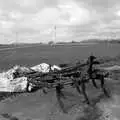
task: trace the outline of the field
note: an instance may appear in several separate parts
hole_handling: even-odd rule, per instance
[[[87,45],[81,45],[77,46],[67,45],[63,46],[61,45],[55,46],[39,45],[31,47],[24,47],[16,49],[10,49],[2,50],[2,48],[0,48],[0,69],[2,70],[10,68],[15,65],[20,65],[31,66],[39,64],[42,62],[44,62],[52,64],[68,63],[75,62],[78,60],[82,60],[86,58],[92,53],[96,56],[99,57],[109,56],[110,57],[114,57],[118,55],[120,55],[120,44],[89,44],[91,45],[85,44]]]
[[[60,120],[60,119],[67,120],[99,120],[100,116],[102,116],[102,111],[101,113],[100,107],[105,105],[107,110],[108,109],[109,109],[113,111],[113,116],[117,116],[120,120],[120,115],[119,117],[120,111],[120,107],[118,107],[119,103],[120,97],[119,87],[120,83],[119,81],[116,81],[112,80],[114,81],[109,81],[107,82],[107,86],[111,91],[112,89],[112,98],[108,99],[98,90],[97,90],[93,88],[91,90],[91,85],[88,86],[88,94],[93,104],[93,106],[88,106],[82,103],[83,99],[82,94],[80,97],[74,90],[70,88],[69,89],[65,89],[65,94],[68,98],[63,102],[65,103],[68,114],[64,114],[59,111],[59,109],[55,95],[55,94],[54,90],[52,90],[46,95],[40,94],[40,91],[30,94],[26,94],[20,95],[14,98],[9,98],[5,100],[0,102],[0,113],[1,115],[0,120]],[[21,47],[14,49],[4,49],[4,51],[2,46],[0,49],[0,67],[1,71],[7,70],[8,69],[15,65],[22,65],[30,67],[41,63],[42,62],[53,64],[70,63],[76,62],[77,61],[86,59],[92,52],[94,56],[101,57],[113,57],[120,56],[120,44],[106,44],[102,43],[100,44],[92,44],[88,45],[88,44],[76,46],[68,45],[63,45],[65,46],[60,45],[56,46],[40,45],[35,46],[35,44],[33,47],[29,46],[20,48]],[[120,59],[115,63],[120,65]],[[112,105],[116,105],[117,107],[113,107]],[[18,118],[15,119],[14,115]],[[111,120],[115,120],[115,117],[114,119]],[[103,120],[105,119],[100,119]]]

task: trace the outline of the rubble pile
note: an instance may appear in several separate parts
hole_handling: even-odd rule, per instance
[[[0,91],[3,92],[17,92],[24,91],[26,89],[27,83],[27,77],[22,77],[18,78],[14,75],[19,71],[20,72],[29,72],[29,69],[25,67],[18,66],[14,66],[14,67],[5,72],[1,73],[0,74]]]
[[[0,91],[3,92],[17,92],[26,91],[27,86],[28,82],[28,78],[24,76],[27,74],[33,73],[36,72],[43,73],[47,73],[51,70],[49,69],[54,70],[56,69],[61,70],[61,68],[56,65],[50,66],[50,65],[45,63],[41,63],[41,64],[34,66],[30,68],[29,68],[22,66],[17,65],[5,72],[0,73]],[[33,86],[31,84],[29,87],[32,89],[31,87]]]
[[[55,65],[50,65],[46,63],[41,63],[41,64],[31,67],[31,69],[37,72],[47,73],[51,71],[50,70],[54,71],[55,70],[61,70],[61,68],[59,66]]]

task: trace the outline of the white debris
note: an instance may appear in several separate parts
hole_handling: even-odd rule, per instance
[[[15,66],[11,69],[8,70],[8,71],[1,73],[0,74],[0,91],[9,92],[19,92],[24,91],[26,90],[28,81],[27,82],[27,77],[16,77],[15,73],[21,73],[25,74],[23,73],[28,73],[32,71],[43,72],[41,73],[46,73],[50,71],[50,69],[54,71],[55,70],[61,70],[61,68],[56,65],[50,66],[50,65],[46,63],[42,63],[40,64],[30,68],[23,67],[19,66]],[[30,86],[29,84],[28,91],[31,91],[34,86],[31,84]]]
[[[31,92],[32,90],[32,88],[34,88],[33,84],[31,82],[28,87],[28,91]]]
[[[21,92],[26,90],[27,84],[27,78],[26,77],[22,77],[14,79],[13,80],[3,77],[4,78],[0,78],[0,91],[5,92]]]
[[[19,77],[21,78],[17,78],[10,82],[9,86],[9,90],[11,90],[11,92],[21,92],[26,91],[27,83],[28,83],[27,78],[28,77]]]
[[[49,64],[45,63],[41,63],[41,64],[31,67],[31,69],[38,72],[47,73],[51,70],[50,69],[54,71],[55,70],[61,70],[61,68],[56,65],[50,66]]]
[[[28,83],[27,78],[28,77],[24,77],[14,78],[14,75],[13,74],[17,71],[19,70],[19,72],[30,72],[30,69],[25,67],[16,66],[6,72],[0,73],[0,91],[5,92],[18,92],[25,91],[27,86],[27,81]]]
[[[45,63],[41,63],[41,64],[31,67],[32,70],[44,73],[46,73],[50,71],[50,65]]]
[[[55,65],[54,65],[50,68],[54,71],[55,70],[61,70],[61,68],[59,66]]]
[[[14,75],[13,74],[17,72],[22,73],[28,73],[32,71],[32,70],[26,67],[16,66],[12,67],[14,68],[8,70],[8,71],[1,73],[0,74],[0,78],[3,77],[10,79],[14,79]]]
[[[9,88],[8,87],[10,82],[7,78],[3,77],[0,77],[0,90],[1,92],[5,92],[9,91]]]

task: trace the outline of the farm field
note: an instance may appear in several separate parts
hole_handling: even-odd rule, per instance
[[[75,62],[78,60],[81,60],[86,59],[92,52],[95,56],[100,57],[107,57],[105,56],[112,57],[119,56],[120,54],[120,44],[89,44],[91,45],[86,44],[86,45],[73,46],[69,45],[60,46],[54,46],[42,45],[30,47],[19,48],[15,49],[3,50],[1,51],[0,49],[0,68],[1,70],[5,70],[9,68],[12,68],[10,67],[16,65],[20,65],[31,66],[36,65],[41,63],[44,62],[52,64],[68,63]]]
[[[112,113],[113,117],[113,118],[108,120],[119,120],[120,118],[120,105],[119,107],[120,99],[120,82],[118,81],[111,80],[106,82],[107,87],[108,87],[111,92],[112,97],[109,99],[104,96],[103,93],[98,90],[97,90],[92,86],[91,85],[87,86],[87,93],[92,103],[92,106],[89,106],[83,103],[83,96],[78,94],[74,89],[70,88],[66,88],[65,91],[65,95],[68,98],[64,100],[65,107],[68,112],[68,114],[63,114],[59,108],[56,98],[54,90],[52,90],[46,95],[42,94],[40,90],[34,93],[29,94],[22,94],[16,97],[11,97],[5,100],[0,102],[0,120],[62,120],[106,120],[102,115],[106,112],[107,112],[104,117],[106,117]],[[94,56],[101,57],[113,57],[120,56],[120,44],[105,44],[101,43],[103,44],[92,44],[88,45],[70,46],[69,45],[63,46],[44,46],[40,45],[40,46],[29,47],[14,49],[4,50],[0,51],[0,67],[1,71],[7,70],[8,69],[15,65],[33,66],[39,64],[43,62],[52,64],[71,63],[72,63],[78,60],[83,60],[87,58],[92,52]],[[114,64],[119,64],[120,66],[120,59],[115,63],[114,61]]]

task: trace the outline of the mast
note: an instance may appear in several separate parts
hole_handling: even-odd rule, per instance
[[[56,24],[54,27],[54,40],[56,43]]]
[[[15,35],[15,47],[17,47],[18,39],[18,32],[16,32]]]

